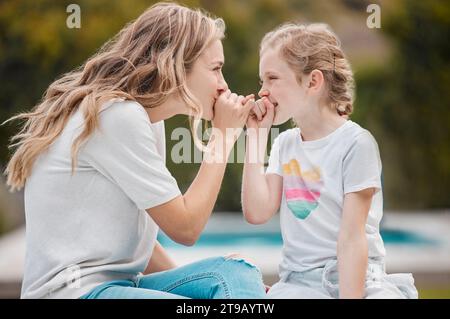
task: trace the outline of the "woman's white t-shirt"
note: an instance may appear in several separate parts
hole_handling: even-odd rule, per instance
[[[375,188],[376,192],[373,197],[366,225],[369,257],[379,258],[385,256],[385,248],[379,232],[379,224],[383,215],[381,176],[382,167],[377,144],[371,133],[349,120],[323,139],[303,142],[299,128],[290,129],[282,133],[275,139],[270,155],[266,174],[276,174],[283,177],[283,191],[280,209],[280,220],[283,239],[282,261],[280,265],[280,272],[289,271],[305,271],[324,266],[331,259],[337,259],[337,244],[342,214],[344,194],[355,192],[368,188]]]
[[[102,106],[99,115],[99,126],[81,147],[78,154],[78,161],[73,176],[71,172],[71,145],[84,127],[84,119],[81,109],[72,116],[61,134],[48,149],[37,158],[25,185],[26,241],[26,256],[21,298],[78,298],[98,285],[110,280],[125,279],[134,279],[147,265],[156,241],[158,227],[145,210],[169,201],[181,194],[176,182],[165,165],[165,146],[164,121],[152,124],[143,106],[133,101],[113,100]]]

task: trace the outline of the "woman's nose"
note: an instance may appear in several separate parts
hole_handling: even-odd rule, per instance
[[[219,81],[218,89],[219,93],[221,93],[227,90],[228,90],[228,86],[226,82],[222,76],[222,78],[220,82]]]

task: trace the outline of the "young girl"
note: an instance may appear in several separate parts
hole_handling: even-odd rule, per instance
[[[279,209],[282,234],[284,243],[280,268],[280,281],[269,290],[269,298],[418,298],[412,274],[386,275],[384,262],[385,250],[378,226],[382,216],[381,163],[377,143],[369,132],[347,118],[353,111],[353,76],[349,65],[333,32],[324,24],[299,25],[286,24],[269,33],[263,38],[260,49],[260,74],[262,86],[254,113],[247,121],[247,151],[244,169],[242,196],[244,217],[252,224],[265,224]],[[274,142],[265,174],[263,168],[269,127],[283,123],[292,118],[298,127],[282,132]]]

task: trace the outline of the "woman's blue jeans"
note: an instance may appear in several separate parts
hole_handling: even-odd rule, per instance
[[[139,299],[184,298],[207,299],[247,299],[266,298],[265,287],[262,280],[262,275],[258,268],[240,257],[213,257],[173,269],[146,275],[139,275],[135,281],[129,280],[118,280],[104,283],[98,286],[80,298],[84,299]]]

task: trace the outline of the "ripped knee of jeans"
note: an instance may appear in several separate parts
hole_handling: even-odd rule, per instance
[[[243,262],[249,266],[253,268],[256,268],[259,272],[259,269],[254,262],[254,261],[247,257],[245,257],[242,255],[238,253],[231,253],[224,256],[225,260],[234,260]]]

